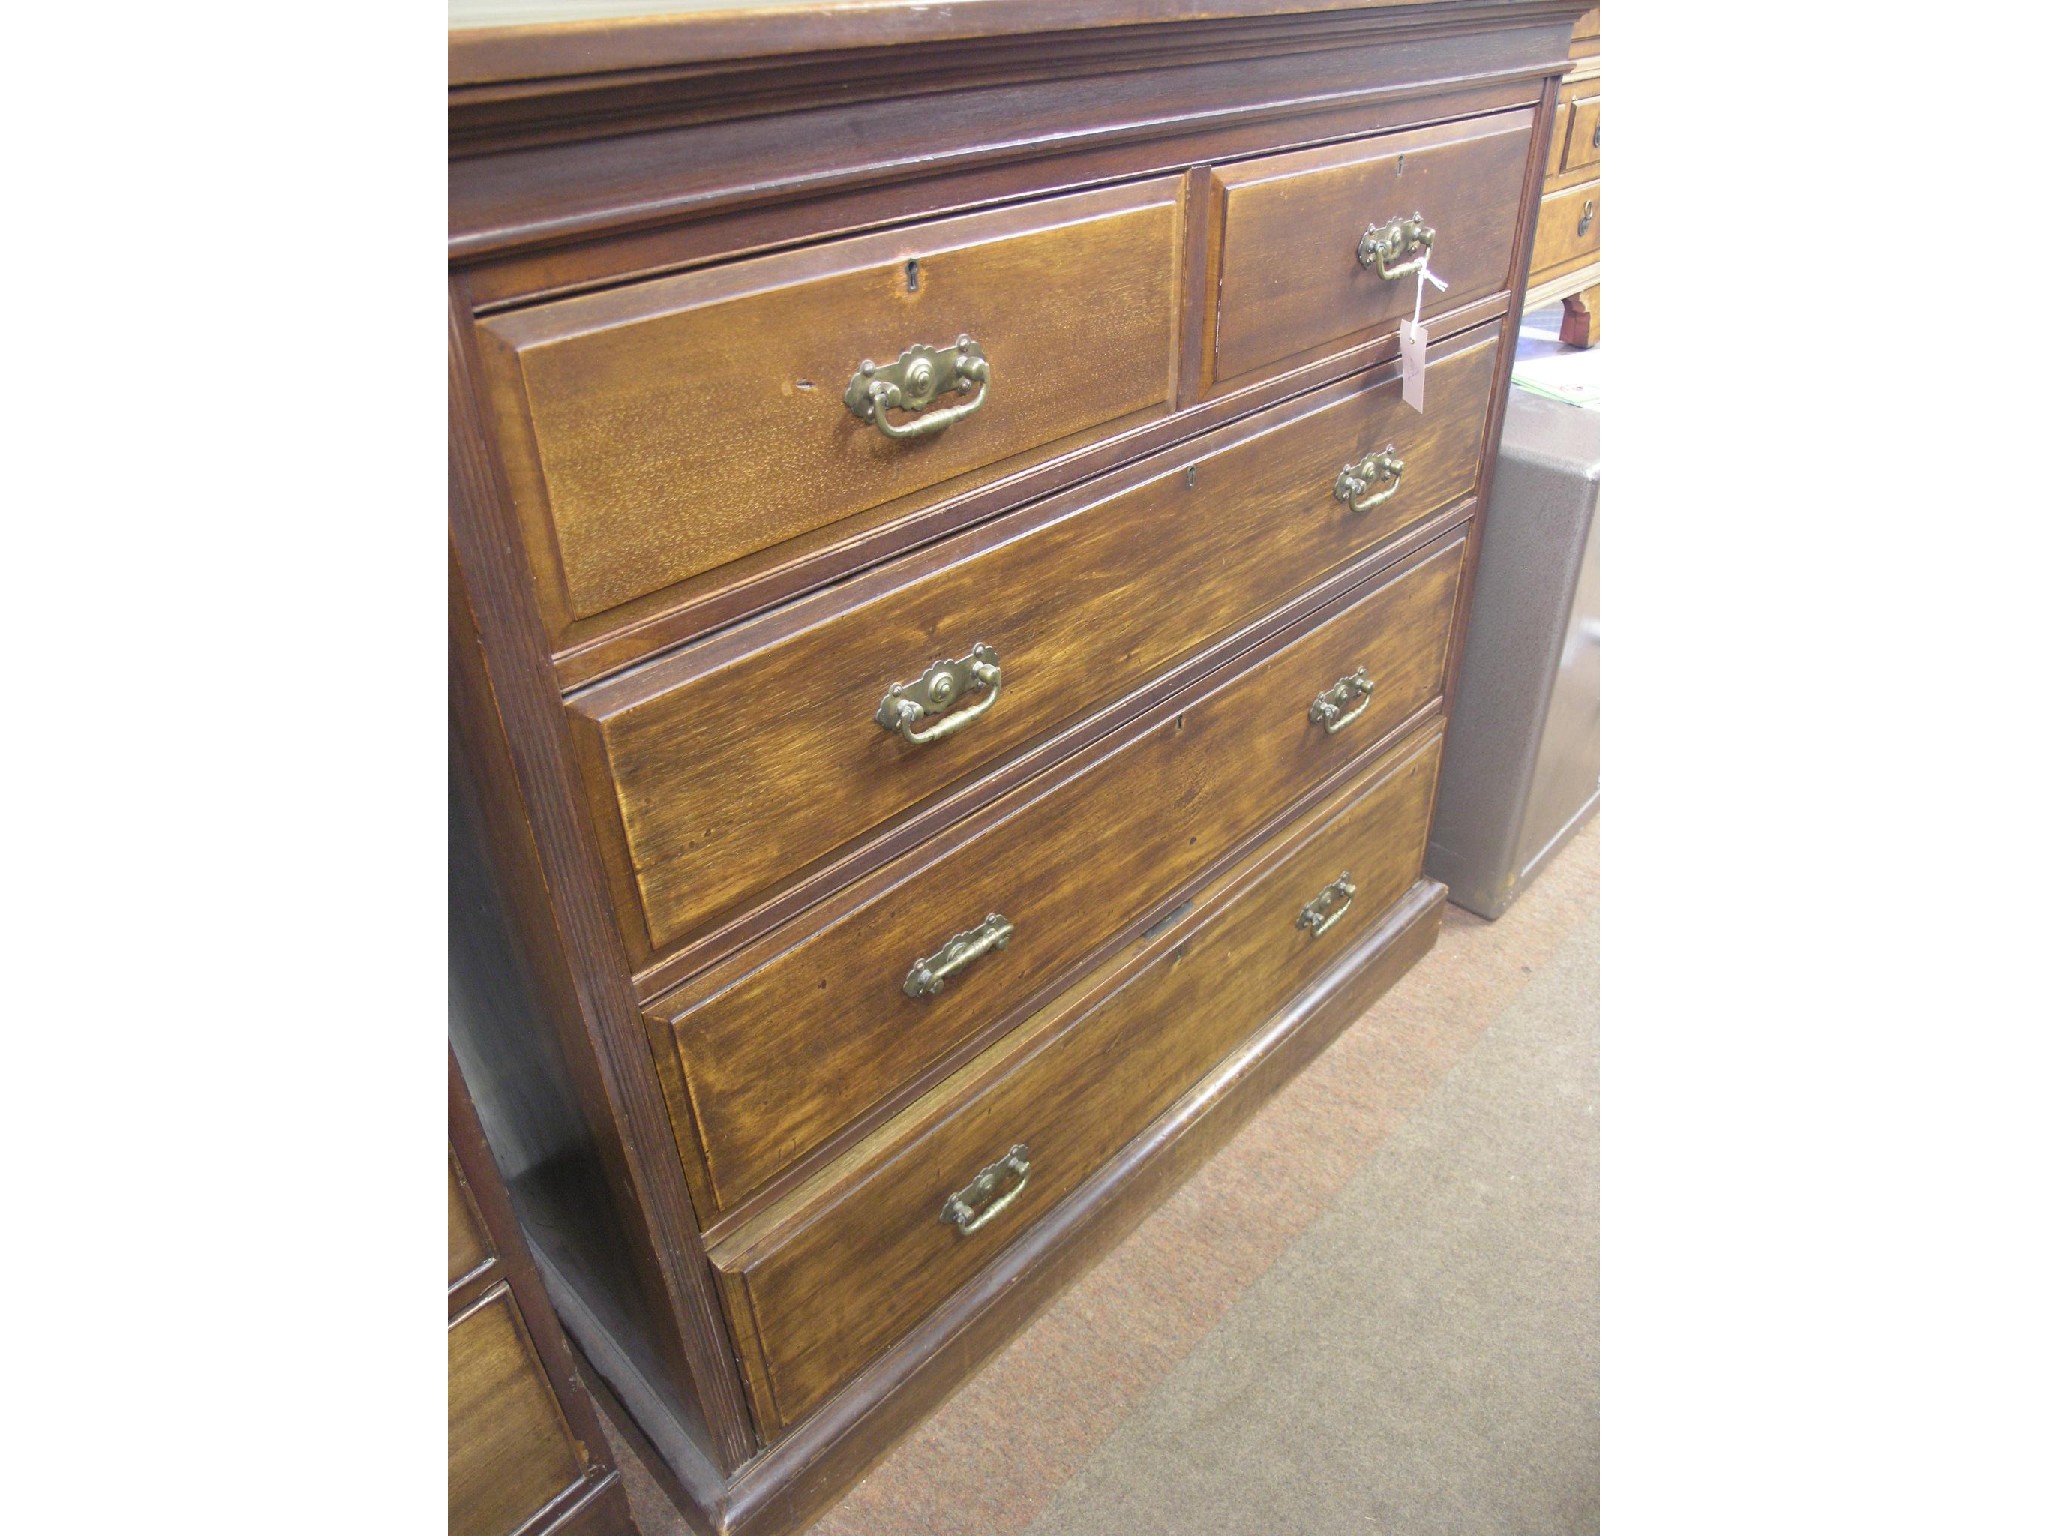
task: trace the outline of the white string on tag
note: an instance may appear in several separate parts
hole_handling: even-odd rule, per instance
[[[1410,323],[1419,327],[1425,295],[1424,283],[1432,284],[1441,292],[1447,290],[1448,284],[1445,280],[1439,279],[1431,270],[1428,263],[1428,251],[1426,247],[1422,257],[1422,263],[1417,270],[1418,283],[1414,314]]]

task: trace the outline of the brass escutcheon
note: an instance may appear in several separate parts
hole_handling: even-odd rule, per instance
[[[1367,456],[1356,463],[1344,465],[1335,481],[1335,496],[1354,512],[1363,512],[1386,501],[1397,491],[1405,465],[1390,443],[1385,449]]]
[[[942,991],[948,979],[992,950],[1004,949],[1015,932],[1015,925],[998,913],[991,913],[976,927],[956,935],[932,955],[915,961],[906,976],[902,989],[909,996],[915,998],[934,996]]]
[[[963,659],[935,661],[916,682],[894,684],[887,690],[874,718],[879,726],[917,745],[938,741],[981,718],[992,708],[1000,692],[1003,675],[995,648],[978,642]],[[928,715],[940,713],[966,694],[987,691],[987,696],[975,705],[951,715],[922,732],[914,728]]]
[[[1383,279],[1395,279],[1422,269],[1426,265],[1437,231],[1425,224],[1419,213],[1368,229],[1361,238],[1357,252],[1359,263],[1368,269],[1377,271]],[[1410,255],[1410,259],[1397,265],[1388,265],[1404,255]]]
[[[918,344],[906,349],[893,364],[880,365],[865,359],[850,381],[843,400],[855,418],[871,423],[893,440],[934,434],[978,410],[988,398],[990,366],[979,345],[963,333],[952,346],[940,349]],[[968,403],[923,415],[934,400],[944,393],[970,394],[978,382],[980,389]],[[889,421],[890,410],[910,412],[918,419],[900,427]]]
[[[1309,930],[1312,939],[1319,937],[1338,921],[1348,910],[1357,890],[1347,870],[1303,907],[1295,922],[1296,928]]]
[[[1028,1144],[1018,1143],[1011,1146],[1005,1156],[980,1171],[965,1187],[949,1196],[942,1206],[940,1220],[957,1227],[962,1235],[972,1234],[1001,1212],[1023,1191],[1030,1172]],[[990,1199],[1000,1185],[1012,1175],[1016,1181],[998,1196]]]

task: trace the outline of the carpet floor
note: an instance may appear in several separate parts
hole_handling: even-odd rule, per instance
[[[1598,819],[1593,820],[1493,925],[1450,908],[1438,946],[1099,1265],[1055,1302],[812,1527],[812,1536],[1492,1536],[1578,1536],[1598,1530]],[[643,1536],[682,1536],[687,1528],[624,1444],[614,1441]]]

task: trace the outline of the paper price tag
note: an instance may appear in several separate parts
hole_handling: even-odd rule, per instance
[[[1424,408],[1424,381],[1426,364],[1427,328],[1414,321],[1402,321],[1399,328],[1402,375],[1402,400],[1420,413]]]
[[[1414,316],[1400,323],[1399,329],[1403,401],[1420,413],[1424,410],[1424,381],[1428,335],[1421,316],[1427,283],[1444,292],[1449,285],[1429,270],[1425,254],[1423,265],[1417,270],[1417,290]]]

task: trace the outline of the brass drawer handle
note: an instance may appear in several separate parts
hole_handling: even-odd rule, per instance
[[[964,333],[950,348],[934,348],[918,344],[906,349],[894,364],[880,365],[865,359],[850,382],[844,398],[849,411],[861,421],[874,423],[887,437],[898,440],[935,434],[980,409],[988,397],[991,368],[979,345]],[[969,402],[924,415],[937,396],[949,392],[968,395],[977,382],[981,388]],[[887,416],[890,409],[911,412],[918,418],[903,427],[894,425]]]
[[[1368,229],[1361,238],[1357,253],[1360,264],[1369,270],[1376,270],[1383,279],[1394,279],[1413,273],[1425,266],[1437,232],[1425,224],[1419,212],[1406,218]],[[1414,253],[1409,260],[1391,266],[1387,264],[1409,253]]]
[[[1405,463],[1395,455],[1394,445],[1341,468],[1335,483],[1335,497],[1346,503],[1353,512],[1362,512],[1384,503],[1398,490]],[[1373,487],[1383,482],[1384,488],[1374,491]]]
[[[940,1220],[956,1226],[963,1235],[971,1235],[1004,1210],[1024,1189],[1030,1172],[1029,1149],[1025,1143],[1011,1145],[1004,1157],[980,1171],[965,1187],[949,1196],[942,1208]],[[992,1200],[988,1199],[1010,1174],[1016,1181]],[[977,1202],[989,1201],[977,1211]]]
[[[989,712],[999,696],[1003,676],[996,650],[978,642],[963,659],[934,662],[915,682],[894,684],[887,690],[875,716],[875,723],[917,745],[938,741],[966,727]],[[928,715],[938,713],[968,693],[986,690],[988,695],[973,706],[950,715],[921,733],[914,727]]]
[[[903,990],[912,998],[936,995],[943,990],[946,980],[990,951],[1004,949],[1015,931],[1015,925],[1000,914],[991,913],[976,927],[955,936],[931,956],[914,962],[904,981]]]
[[[1315,699],[1308,714],[1311,722],[1322,726],[1328,735],[1334,735],[1360,716],[1368,707],[1375,685],[1362,666],[1353,673],[1343,678]],[[1355,700],[1355,706],[1346,710]]]
[[[1588,199],[1584,204],[1583,210],[1577,226],[1577,234],[1578,238],[1584,238],[1589,231],[1595,215],[1596,207],[1596,200]]]
[[[1331,927],[1348,911],[1357,890],[1347,870],[1303,907],[1296,920],[1295,927],[1309,930],[1312,938],[1319,937]]]
[[[1591,146],[1596,152],[1600,149],[1601,141],[1601,125],[1596,122],[1593,132],[1591,142]]]

